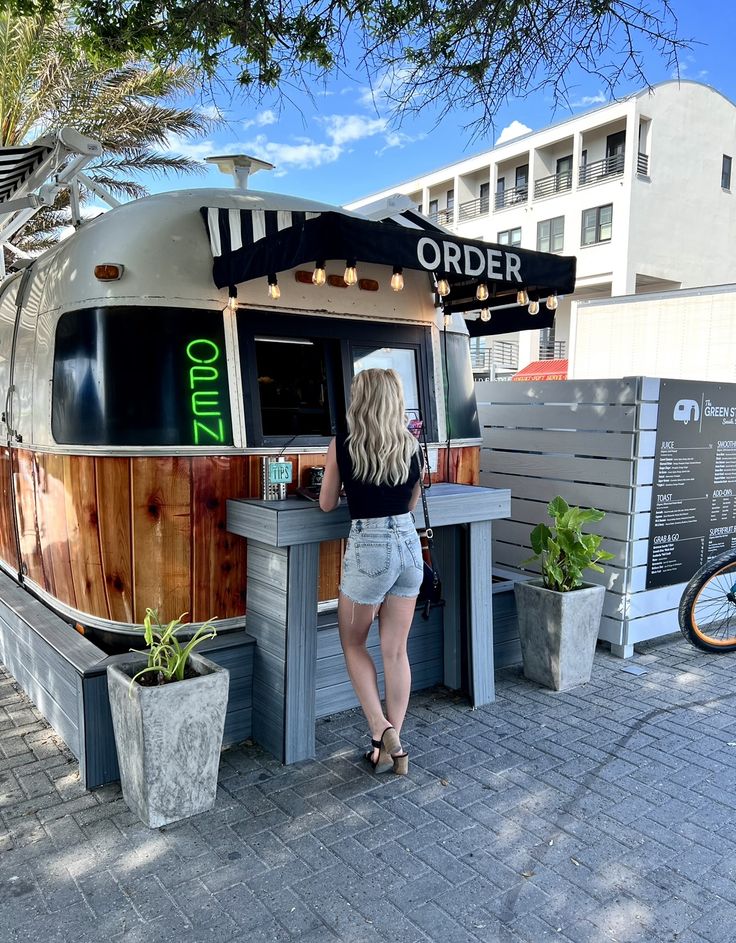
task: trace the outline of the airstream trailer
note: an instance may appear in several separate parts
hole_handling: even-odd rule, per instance
[[[0,476],[0,566],[67,620],[99,635],[133,632],[149,607],[200,621],[216,615],[223,629],[242,624],[245,611],[246,544],[225,530],[226,499],[264,495],[263,458],[285,458],[293,465],[289,494],[309,483],[310,469],[321,464],[329,439],[344,416],[352,373],[369,365],[392,366],[402,375],[409,408],[421,413],[436,461],[434,479],[477,484],[480,445],[467,335],[548,323],[545,295],[572,290],[575,261],[460,239],[409,211],[393,219],[373,220],[307,200],[254,191],[192,189],[160,194],[118,206],[81,226],[73,235],[5,280],[0,289],[0,380],[5,438]],[[334,599],[339,576],[340,544],[322,546],[319,570],[319,599]],[[517,292],[537,293],[543,308],[536,321],[517,302]],[[477,286],[488,286],[489,300],[476,301]]]

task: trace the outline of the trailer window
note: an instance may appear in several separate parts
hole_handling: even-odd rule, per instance
[[[232,445],[232,435],[223,318],[220,312],[185,309],[130,307],[114,307],[68,312],[61,317],[56,330],[52,398],[52,434],[59,444],[130,446],[215,446]]]
[[[347,318],[268,313],[239,309],[237,319],[241,375],[244,387],[246,437],[249,446],[323,446],[343,423],[353,374],[370,366],[394,367],[402,377],[408,409],[422,410],[429,436],[435,433],[436,423],[431,383],[431,345],[429,328]]]
[[[352,350],[353,358],[353,369],[354,375],[369,368],[394,369],[398,374],[402,383],[406,409],[416,411],[420,408],[417,379],[416,352],[410,348],[398,348],[370,346],[353,346]]]
[[[327,391],[327,373],[324,345],[318,341],[302,338],[256,336],[255,343],[257,378],[264,436],[329,436],[331,432],[330,412]]]

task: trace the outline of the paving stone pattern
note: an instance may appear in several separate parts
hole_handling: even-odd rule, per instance
[[[367,740],[359,712],[344,712],[318,724],[318,759],[286,768],[252,745],[223,753],[218,801],[213,812],[158,830],[148,830],[126,809],[117,785],[87,793],[80,787],[76,761],[5,672],[0,670],[0,940],[4,943],[119,943],[235,943],[331,943],[522,941],[732,943],[736,938],[736,655],[712,656],[698,652],[679,639],[639,648],[633,661],[648,673],[632,676],[621,662],[599,647],[591,683],[564,694],[550,693],[523,679],[518,668],[498,673],[498,701],[476,712],[446,690],[413,697],[404,739],[411,753],[410,777],[374,776],[359,760]]]

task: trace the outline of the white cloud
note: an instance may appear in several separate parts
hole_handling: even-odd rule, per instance
[[[288,168],[301,169],[312,169],[333,162],[338,159],[342,152],[342,148],[335,144],[320,143],[308,138],[296,138],[293,143],[270,141],[265,134],[259,134],[252,140],[231,145],[232,151],[249,153],[275,164],[279,170],[278,176],[282,176]]]
[[[267,109],[258,114],[252,119],[245,120],[242,124],[243,128],[247,129],[251,127],[265,127],[277,123],[278,118],[274,111],[270,109]]]
[[[168,136],[164,150],[182,156],[195,160],[200,161],[209,156],[219,152],[213,140],[195,141],[174,133]]]
[[[514,120],[501,131],[496,141],[496,146],[514,139],[531,132],[533,130],[517,120]]]
[[[327,136],[335,145],[342,147],[346,144],[366,138],[385,131],[387,126],[386,120],[382,118],[370,118],[360,115],[329,115],[319,120],[325,127]]]
[[[357,100],[365,107],[380,111],[381,104],[394,95],[401,93],[402,87],[410,82],[411,74],[408,69],[396,67],[387,71],[378,77],[370,86],[359,88],[357,92]]]
[[[570,107],[574,108],[587,107],[593,106],[599,104],[605,104],[608,100],[604,92],[602,90],[591,96],[583,96],[578,100],[570,103]]]
[[[424,139],[427,136],[424,133],[412,136],[402,132],[393,131],[386,134],[384,146],[375,152],[377,156],[382,156],[387,150],[395,148],[401,149],[408,144]]]

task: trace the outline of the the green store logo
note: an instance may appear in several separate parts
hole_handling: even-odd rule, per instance
[[[191,410],[194,445],[220,444],[225,441],[223,414],[220,399],[221,367],[221,352],[219,346],[212,340],[205,338],[196,338],[187,345],[186,352],[190,364],[189,373],[190,406]]]

